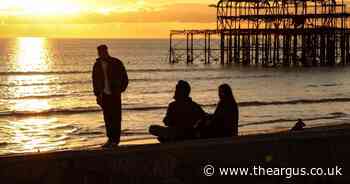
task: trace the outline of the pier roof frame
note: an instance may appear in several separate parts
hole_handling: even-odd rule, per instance
[[[243,29],[224,29],[219,31],[215,29],[197,30],[198,29],[188,30],[171,30],[170,33],[172,35],[189,35],[193,34],[194,35],[215,34],[234,34],[238,33],[242,35],[247,34],[261,35],[268,34],[275,34],[277,33],[281,35],[286,34],[296,34],[313,33],[317,32],[318,34],[327,33],[340,33],[345,32],[350,33],[350,29],[346,28],[340,28],[332,27],[334,28],[326,27],[319,27],[317,28],[302,28],[274,29],[258,29],[253,28],[247,29],[249,28]]]
[[[268,20],[285,19],[292,18],[290,19],[303,18],[307,19],[324,18],[330,18],[328,17],[337,18],[343,18],[350,17],[350,14],[348,13],[332,13],[328,14],[311,14],[297,15],[279,14],[261,15],[248,15],[230,16],[219,16],[220,18],[225,19],[256,19],[268,21]]]
[[[239,2],[256,3],[266,3],[270,1],[278,1],[283,2],[289,4],[295,3],[312,2],[317,2],[321,3],[328,2],[333,2],[335,4],[336,0],[221,0],[217,3],[216,7],[219,7],[221,3],[234,2],[241,3]],[[340,1],[343,2],[343,0]],[[341,4],[343,4],[342,2]]]

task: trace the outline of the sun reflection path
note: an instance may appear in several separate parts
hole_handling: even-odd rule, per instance
[[[15,111],[24,112],[42,112],[49,109],[51,107],[46,99],[32,99],[26,100],[28,99],[24,100],[23,100],[16,102],[14,107]]]
[[[49,80],[45,75],[40,75],[30,76],[31,72],[46,72],[49,68],[49,61],[47,47],[47,38],[25,37],[23,38],[17,38],[17,49],[16,59],[12,62],[14,62],[15,71],[19,72],[28,73],[25,77],[27,83],[29,79],[30,80],[40,80],[44,83]],[[13,109],[15,111],[38,112],[47,110],[50,108],[49,103],[47,99],[26,99],[14,101]],[[14,92],[14,96],[35,96],[39,92],[49,93],[50,91],[49,86],[45,85],[33,87],[32,86],[23,88],[24,87],[17,88]],[[10,80],[20,82],[23,76],[15,76]],[[38,82],[34,81],[32,82]]]
[[[10,102],[11,104],[11,111],[26,113],[38,113],[47,111],[51,109],[50,99],[42,98],[35,98],[35,96],[44,96],[54,93],[53,89],[47,84],[50,80],[48,76],[44,74],[50,70],[50,58],[48,46],[48,41],[44,38],[35,38],[31,37],[27,38],[18,38],[16,41],[16,49],[17,53],[11,62],[15,71],[26,75],[12,75],[8,80],[13,82],[18,85],[11,88],[13,96],[18,97],[32,97],[30,98],[17,98]],[[67,135],[64,134],[63,130],[54,128],[58,125],[57,118],[53,117],[46,117],[42,116],[40,117],[16,118],[10,121],[11,133],[13,135],[11,142],[17,146],[16,150],[21,152],[46,151],[56,149],[66,143],[65,140]],[[40,85],[30,85],[32,84],[36,84],[40,81]]]
[[[46,46],[47,42],[46,38],[26,37],[24,38],[18,38],[17,41],[17,48],[19,52],[16,59],[16,71],[27,72],[40,71],[47,70],[48,68],[48,62],[47,51]]]
[[[11,122],[11,127],[15,127],[13,128],[14,134],[12,142],[21,146],[20,150],[26,152],[45,151],[55,149],[61,145],[65,145],[65,141],[61,137],[53,136],[56,135],[50,131],[54,131],[55,123],[57,123],[57,118],[28,118],[15,122]]]

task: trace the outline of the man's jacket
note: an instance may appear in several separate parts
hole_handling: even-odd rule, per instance
[[[125,68],[123,64],[119,59],[111,57],[105,59],[103,59],[107,61],[107,74],[111,92],[112,92],[112,95],[116,95],[120,94],[125,91],[128,85],[128,76]],[[93,90],[95,95],[98,96],[102,94],[104,90],[105,86],[104,77],[104,72],[102,66],[102,58],[97,58],[95,63],[93,67],[92,77],[93,81]]]

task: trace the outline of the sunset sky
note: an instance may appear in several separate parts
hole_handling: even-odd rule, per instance
[[[207,6],[217,2],[216,0],[116,0],[0,0],[0,37],[18,37],[29,36],[79,38],[147,38],[168,37],[169,29],[209,28],[215,28],[216,10]]]

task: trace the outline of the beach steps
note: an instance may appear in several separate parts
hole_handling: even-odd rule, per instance
[[[336,126],[317,128],[312,128],[298,132],[284,132],[269,134],[243,136],[235,138],[200,140],[169,144],[158,144],[123,146],[114,149],[104,150],[99,148],[63,151],[46,153],[25,154],[0,157],[0,183],[5,184],[15,183],[20,184],[94,184],[131,183],[157,183],[170,184],[193,183],[270,183],[312,183],[316,184],[341,183],[350,183],[350,149],[349,145],[350,135],[350,126],[345,124]],[[341,167],[343,176],[294,176],[290,178],[283,176],[241,176],[219,176],[219,167],[232,167],[253,168],[253,166],[268,168],[294,168]],[[205,176],[203,167],[208,164],[215,166],[214,176]]]

